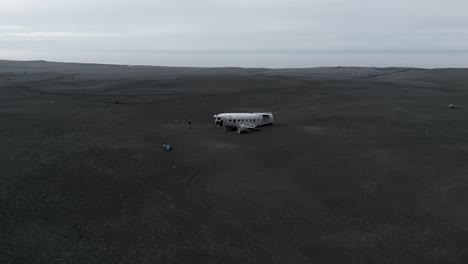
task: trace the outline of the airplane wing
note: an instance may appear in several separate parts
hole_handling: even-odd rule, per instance
[[[242,128],[251,129],[255,129],[256,127],[256,125],[244,123],[240,125]]]
[[[241,124],[240,124],[238,128],[239,133],[244,131],[251,130],[256,130],[260,131],[259,130],[256,125],[244,123],[243,123]]]

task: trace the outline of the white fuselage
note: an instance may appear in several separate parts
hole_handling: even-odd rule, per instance
[[[222,113],[220,114],[214,115],[215,123],[220,126],[241,129],[254,128],[265,125],[273,123],[273,113]]]

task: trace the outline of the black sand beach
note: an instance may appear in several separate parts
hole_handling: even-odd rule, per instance
[[[467,263],[468,257],[468,69],[357,68],[265,69],[222,68],[182,68],[0,61],[0,263],[359,263]],[[241,134],[219,130],[214,124],[213,115],[222,112],[252,112],[273,111],[276,123],[257,132]],[[172,144],[174,151],[163,151],[162,143]],[[190,130],[187,124],[189,118],[193,123]]]

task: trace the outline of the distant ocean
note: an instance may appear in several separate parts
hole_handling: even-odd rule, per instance
[[[0,59],[17,60],[41,60],[67,62],[102,63],[132,65],[179,66],[210,67],[257,67],[280,68],[295,68],[329,66],[354,66],[377,67],[408,67],[431,68],[468,68],[468,51],[334,51],[225,51],[165,50],[104,50],[82,51],[43,51],[4,49],[0,48]]]

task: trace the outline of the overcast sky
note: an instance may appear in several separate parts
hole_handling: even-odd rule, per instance
[[[131,0],[0,0],[0,48],[85,49],[136,50],[332,50],[466,50],[468,41],[468,0],[231,0]]]

